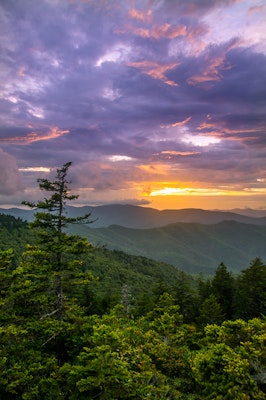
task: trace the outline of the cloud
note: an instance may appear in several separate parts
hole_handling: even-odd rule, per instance
[[[225,46],[220,46],[220,47],[218,52],[215,48],[213,52],[212,47],[208,48],[205,54],[201,56],[200,69],[199,74],[192,76],[187,79],[188,84],[193,85],[208,83],[216,81],[221,81],[223,76],[222,75],[223,72],[229,70],[234,67],[228,61],[226,57],[227,53],[235,47],[239,46],[239,39],[234,39]]]
[[[255,6],[249,8],[247,12],[251,14],[254,13],[259,13],[264,11],[266,7],[266,5],[264,4]]]
[[[16,160],[14,157],[0,149],[0,195],[9,196],[15,194],[19,192],[23,189],[22,180],[22,176],[17,166]]]
[[[235,0],[198,0],[153,2],[146,0],[140,2],[122,1],[74,0],[40,1],[33,4],[30,0],[4,1],[0,6],[0,31],[3,49],[0,64],[0,143],[7,154],[11,154],[18,162],[23,179],[30,192],[34,186],[37,172],[29,173],[29,168],[56,168],[68,161],[73,161],[73,184],[82,191],[82,196],[93,195],[94,199],[141,198],[142,190],[162,181],[198,181],[210,186],[242,183],[241,187],[264,184],[259,179],[265,179],[265,94],[266,80],[265,71],[266,51],[261,31],[264,9],[257,10],[252,1],[242,2]]]
[[[169,125],[161,125],[161,128],[168,128],[172,127],[183,126],[187,124],[191,119],[193,117],[188,117],[182,121],[178,121],[173,123]]]
[[[68,130],[61,130],[55,127],[51,127],[49,131],[45,133],[31,132],[24,136],[18,136],[7,138],[0,138],[0,143],[11,143],[23,145],[27,145],[35,142],[42,141],[59,138],[60,137],[71,132]]]
[[[185,157],[192,156],[200,154],[200,152],[198,151],[184,151],[168,150],[164,150],[157,154],[154,154],[154,156],[161,158],[159,159],[171,160],[178,157]]]
[[[174,63],[166,64],[161,64],[151,61],[139,61],[135,62],[131,62],[127,64],[131,67],[132,67],[140,69],[141,72],[148,75],[155,79],[156,79],[160,80],[169,85],[174,86],[178,86],[178,83],[168,79],[166,75],[167,72],[172,69],[176,68],[179,64],[178,62]]]
[[[150,8],[149,10],[145,12],[133,8],[128,11],[128,14],[130,18],[145,22],[150,22],[152,18],[152,11]]]
[[[142,38],[155,39],[157,40],[166,38],[167,39],[174,39],[180,36],[184,36],[188,33],[185,25],[177,26],[173,26],[168,23],[166,23],[162,25],[155,25],[150,28],[136,27],[129,25],[123,28],[117,29],[115,32],[118,34],[131,33],[134,35],[142,37]]]

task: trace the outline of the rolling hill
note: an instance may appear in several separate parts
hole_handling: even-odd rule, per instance
[[[83,256],[83,268],[89,269],[97,279],[90,290],[89,295],[96,299],[94,301],[98,304],[104,301],[108,304],[116,303],[121,295],[121,292],[126,285],[132,295],[137,297],[145,292],[150,292],[159,282],[163,282],[168,285],[173,286],[182,272],[173,266],[166,263],[156,261],[145,257],[130,255],[120,251],[112,250],[102,247],[93,247],[87,254]],[[28,225],[26,222],[9,215],[0,214],[0,251],[12,248],[15,254],[13,267],[18,265],[22,254],[26,249],[26,244],[35,244],[37,239],[33,230],[29,229]],[[193,280],[192,276],[186,275],[186,279],[192,284]]]
[[[231,212],[211,211],[197,209],[165,210],[161,211],[150,208],[126,205],[110,205],[95,207],[67,207],[68,216],[80,216],[91,211],[91,218],[96,222],[88,225],[75,225],[69,228],[71,233],[79,234],[84,236],[95,245],[105,246],[110,249],[120,250],[132,255],[139,255],[159,261],[169,263],[190,273],[213,273],[219,264],[223,262],[235,273],[247,267],[252,259],[259,257],[266,260],[266,218],[261,210],[258,215],[255,210],[248,210],[248,216]],[[33,210],[14,209],[0,210],[25,220],[32,220],[34,216]]]
[[[172,223],[181,222],[187,223],[214,224],[224,221],[236,221],[242,223],[258,225],[266,225],[266,210],[257,214],[255,210],[249,210],[249,215],[240,214],[241,210],[238,210],[239,213],[227,211],[214,211],[198,209],[161,210],[132,205],[116,205],[75,207],[71,206],[66,207],[67,212],[70,217],[74,217],[81,216],[91,212],[91,217],[95,222],[89,226],[93,228],[107,227],[111,225],[118,225],[130,228],[137,228],[139,229],[161,227]],[[0,209],[0,213],[7,214],[30,221],[34,218],[34,210],[27,210],[15,208],[9,209]],[[260,217],[255,216],[260,214]]]
[[[149,229],[136,229],[123,227],[116,225],[112,225],[107,228],[96,228],[92,229],[87,225],[71,226],[70,229],[71,233],[77,233],[86,237],[95,245],[104,245],[111,249],[121,250],[130,254],[139,255],[168,263],[173,265],[190,273],[208,273],[212,274],[217,267],[221,262],[225,263],[229,269],[236,273],[247,267],[252,259],[259,257],[266,260],[266,226],[253,225],[240,223],[235,221],[224,221],[217,224],[208,225],[193,223],[179,223],[171,224],[161,227]]]

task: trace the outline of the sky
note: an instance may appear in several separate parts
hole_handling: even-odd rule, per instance
[[[162,209],[197,208],[210,209],[226,209],[243,208],[266,209],[266,0],[9,0],[0,1],[0,207],[19,206],[23,200],[36,202],[42,195],[38,189],[37,178],[53,179],[57,168],[70,161],[69,177],[73,194],[80,195],[74,205],[131,204]]]

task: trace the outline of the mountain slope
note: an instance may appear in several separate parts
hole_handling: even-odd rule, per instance
[[[33,243],[34,237],[33,232],[28,229],[28,223],[22,220],[9,215],[0,214],[0,250],[6,250],[12,248],[14,252],[14,262],[17,263],[20,258],[21,254],[26,250],[26,244]]]
[[[130,254],[140,255],[171,264],[190,273],[196,273],[203,272],[212,274],[219,264],[223,261],[232,271],[237,272],[247,267],[251,260],[256,257],[260,257],[266,260],[266,226],[259,226],[239,223],[234,221],[225,221],[217,224],[207,225],[192,223],[177,223],[158,228],[148,229],[134,229],[113,225],[107,228],[99,228],[91,229],[87,226],[70,226],[71,232],[83,235],[95,245],[105,245],[109,248],[121,250]]]
[[[126,285],[133,296],[138,296],[144,292],[148,292],[161,280],[167,284],[172,286],[178,278],[181,271],[171,265],[143,257],[139,256],[130,255],[120,251],[114,251],[101,247],[94,247],[83,258],[84,264],[83,268],[89,269],[97,279],[93,284],[91,291],[97,299],[97,303],[105,298],[107,303],[120,297],[122,289]],[[29,229],[27,222],[9,215],[0,214],[0,250],[5,250],[13,248],[15,256],[14,265],[18,265],[21,255],[26,249],[26,245],[36,243],[36,238],[34,230]],[[187,276],[187,279],[192,281],[192,277]]]
[[[254,217],[226,211],[213,211],[197,209],[163,210],[159,210],[130,205],[107,205],[105,206],[94,206],[77,207],[67,206],[67,212],[70,217],[76,217],[91,213],[91,219],[96,221],[90,225],[92,228],[107,227],[113,224],[131,228],[152,228],[164,226],[173,223],[179,222],[209,224],[215,224],[224,221],[235,221],[248,224],[261,225],[266,225],[266,210],[263,217]],[[13,208],[14,209],[0,209],[0,212],[31,221],[34,215],[34,210],[25,210]]]

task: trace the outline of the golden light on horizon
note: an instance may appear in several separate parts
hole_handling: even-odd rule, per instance
[[[188,186],[184,187],[176,187],[170,186],[170,184],[159,187],[158,182],[157,182],[155,187],[151,188],[149,192],[148,190],[142,192],[142,196],[148,203],[146,206],[162,210],[167,209],[177,209],[190,208],[230,210],[237,208],[261,208],[266,195],[266,188],[231,188],[233,189],[223,187],[219,188],[197,188]]]
[[[218,188],[204,188],[182,187],[166,187],[159,189],[151,190],[149,194],[145,196],[155,197],[158,196],[178,196],[183,195],[188,196],[248,196],[252,193],[253,194],[266,194],[266,188],[245,188],[241,190],[220,189]]]

